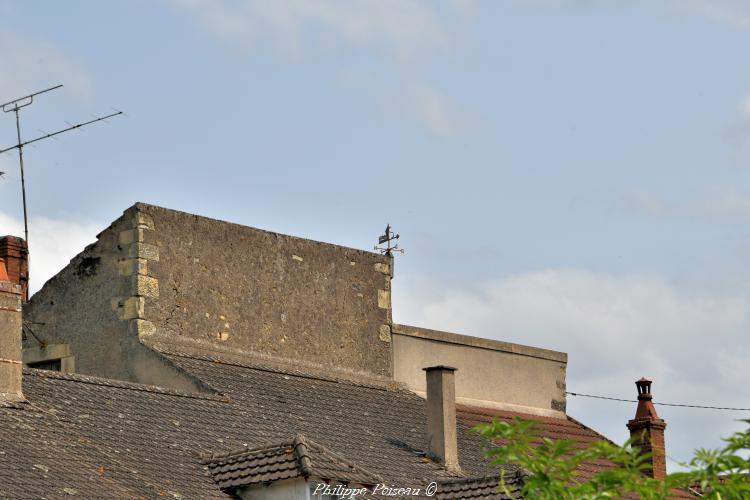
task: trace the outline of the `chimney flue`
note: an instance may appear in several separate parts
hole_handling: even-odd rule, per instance
[[[7,274],[10,282],[21,286],[22,290],[22,299],[24,302],[28,301],[28,248],[25,240],[19,237],[13,236],[4,236],[0,238],[0,259],[4,260]]]
[[[633,446],[639,448],[641,454],[650,454],[651,469],[645,473],[656,479],[664,479],[666,475],[666,457],[664,433],[666,426],[666,422],[658,416],[652,401],[651,388],[652,381],[642,378],[635,382],[638,392],[638,403],[635,418],[629,421],[627,426],[633,439]]]
[[[444,464],[449,471],[459,471],[457,444],[457,435],[455,401],[455,368],[440,365],[426,368],[426,399],[428,434],[428,449],[431,456],[438,461]]]
[[[21,308],[23,289],[21,285],[12,281],[6,269],[5,260],[0,259],[0,401],[20,401],[24,400],[22,392],[22,349],[21,345],[22,331],[22,315]]]

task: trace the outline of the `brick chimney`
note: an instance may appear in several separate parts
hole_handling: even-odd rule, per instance
[[[22,330],[22,316],[21,307],[23,290],[22,286],[10,280],[3,260],[0,260],[0,401],[19,401],[24,399],[21,386],[22,380],[22,352],[21,348]]]
[[[428,448],[430,456],[445,465],[446,469],[453,471],[459,471],[457,444],[457,431],[455,401],[455,368],[440,365],[426,368],[426,400],[428,435]]]
[[[13,236],[4,236],[0,238],[0,259],[4,260],[7,273],[9,278],[12,283],[19,284],[22,288],[22,298],[24,302],[28,300],[28,248],[25,240],[19,237]]]
[[[633,446],[639,448],[642,454],[650,454],[651,469],[645,473],[656,479],[664,479],[666,475],[666,458],[664,432],[666,427],[666,422],[658,416],[652,401],[651,388],[652,381],[642,378],[635,382],[638,392],[638,403],[635,418],[629,421],[627,426],[634,441]]]

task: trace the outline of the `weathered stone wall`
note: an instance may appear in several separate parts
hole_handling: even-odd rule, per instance
[[[203,386],[183,374],[163,358],[157,355],[139,341],[138,335],[143,333],[143,301],[159,296],[154,281],[148,274],[148,265],[155,258],[146,242],[151,236],[154,227],[132,206],[123,215],[97,236],[97,241],[87,247],[38,291],[24,307],[24,319],[35,336],[45,344],[67,344],[76,361],[76,372],[116,379],[169,386],[186,390],[201,390]],[[30,335],[25,342],[25,348],[35,349],[39,347],[37,339]],[[142,236],[135,242],[137,234]]]
[[[139,282],[139,295],[143,300],[133,305],[142,320],[136,325],[141,335],[158,334],[160,341],[188,342],[208,347],[232,348],[269,356],[315,362],[326,366],[387,376],[391,375],[391,301],[390,297],[391,258],[372,253],[255,229],[144,204],[136,204],[137,215],[150,226],[121,236],[120,241],[137,245],[139,260],[134,266],[148,266],[148,278]]]
[[[391,258],[371,253],[264,231],[143,204],[136,204],[97,236],[98,240],[87,248],[31,298],[23,314],[35,334],[46,344],[69,344],[76,361],[76,371],[111,378],[172,386],[179,389],[194,389],[194,381],[186,380],[170,363],[147,347],[151,340],[206,349],[231,349],[273,357],[317,363],[329,367],[384,376],[391,375],[391,303],[390,298]],[[26,339],[28,349],[39,347],[35,339]]]
[[[421,369],[441,364],[457,368],[455,379],[457,401],[461,403],[563,418],[565,410],[565,384],[567,357],[564,353],[509,343],[402,325],[393,325],[394,380],[405,383],[414,392],[425,394],[425,374]]]

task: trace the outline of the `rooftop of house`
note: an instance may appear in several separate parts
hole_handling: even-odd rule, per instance
[[[390,485],[423,487],[430,482],[474,478],[478,480],[499,473],[484,460],[482,440],[469,429],[476,423],[494,415],[506,418],[517,416],[538,421],[548,436],[571,438],[585,444],[600,437],[579,422],[458,406],[458,445],[462,475],[453,474],[427,456],[425,400],[402,387],[329,379],[266,367],[262,361],[240,364],[233,360],[171,353],[163,356],[216,390],[214,394],[190,393],[76,374],[30,369],[24,370],[24,394],[29,402],[4,405],[0,410],[0,481],[10,491],[23,491],[32,496],[68,493],[88,497],[99,491],[122,492],[123,496],[171,496],[175,498],[224,498],[221,488],[233,488],[231,481],[257,473],[249,460],[265,453],[280,453],[278,463],[300,461],[291,457],[295,435],[303,435],[312,464],[310,476],[328,480],[346,472],[370,483],[375,477]],[[219,468],[242,460],[243,472],[228,481]]]
[[[118,497],[227,498],[244,488],[296,480],[371,484],[375,481],[399,487],[423,488],[436,481],[439,498],[506,498],[492,488],[500,472],[485,456],[487,444],[471,428],[494,418],[534,420],[545,438],[573,440],[580,448],[604,437],[565,414],[565,353],[392,323],[390,294],[394,263],[390,257],[266,232],[138,203],[127,210],[24,305],[22,327],[20,282],[27,276],[25,243],[16,241],[2,257],[11,263],[0,277],[15,287],[0,298],[9,302],[0,312],[0,375],[16,381],[15,398],[0,398],[0,483],[16,497],[100,496],[102,491]],[[503,466],[513,497],[525,474],[512,466]],[[584,478],[614,466],[608,462],[584,463],[579,470]],[[425,380],[424,368],[440,371],[440,383]],[[59,370],[21,369],[21,363]],[[441,409],[455,405],[455,420]],[[29,332],[21,354],[22,329]],[[457,467],[449,455],[457,453]]]

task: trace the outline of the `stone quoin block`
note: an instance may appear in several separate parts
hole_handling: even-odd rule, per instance
[[[384,309],[391,309],[391,300],[390,291],[386,290],[378,290],[378,307]]]
[[[155,229],[153,218],[148,214],[138,211],[136,213],[134,218],[136,227],[141,229],[154,230]]]
[[[126,320],[140,318],[144,317],[145,301],[143,297],[129,297],[117,301],[117,307],[118,317],[122,320]]]
[[[152,277],[141,275],[137,275],[134,277],[135,285],[135,294],[142,297],[157,298],[159,297],[159,283],[157,279]]]
[[[140,258],[148,260],[159,261],[159,250],[157,246],[152,244],[148,244],[136,242],[130,246],[129,251],[129,256],[132,258]]]
[[[384,342],[391,342],[391,327],[388,325],[381,325],[379,329],[379,339]]]
[[[130,326],[131,333],[136,336],[141,337],[153,335],[156,331],[155,325],[151,322],[146,320],[140,319],[135,319],[131,321]]]
[[[374,266],[375,271],[378,272],[388,275],[390,274],[390,267],[388,264],[382,263],[375,263]]]
[[[122,259],[117,262],[118,269],[118,273],[123,276],[140,275],[148,275],[148,267],[146,259],[134,258],[136,259]]]

